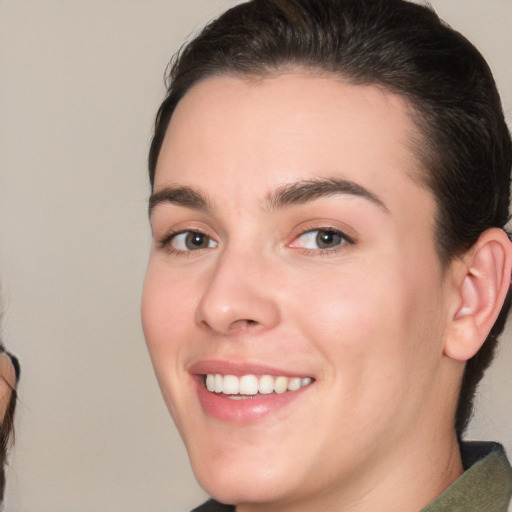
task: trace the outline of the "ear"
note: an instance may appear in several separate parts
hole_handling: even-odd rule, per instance
[[[476,354],[485,341],[498,316],[509,289],[512,263],[512,245],[504,231],[493,227],[483,233],[475,244],[456,264],[455,274],[456,280],[454,311],[445,341],[444,352],[449,358],[459,361],[466,361]]]
[[[12,391],[16,386],[17,382],[15,369],[11,359],[7,353],[3,352],[0,355],[0,422],[3,420],[9,404]]]

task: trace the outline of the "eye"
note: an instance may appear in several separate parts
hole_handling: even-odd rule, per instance
[[[340,231],[332,229],[316,229],[314,230],[306,231],[295,239],[289,246],[313,250],[317,249],[324,250],[335,249],[339,246],[345,243],[353,243],[352,239]]]
[[[218,244],[207,235],[198,231],[183,231],[185,232],[176,233],[168,235],[165,239],[161,241],[161,246],[168,247],[171,251],[180,253],[181,252],[187,252],[201,249],[217,247]]]

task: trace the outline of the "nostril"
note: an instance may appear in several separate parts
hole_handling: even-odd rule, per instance
[[[241,319],[235,321],[231,323],[228,329],[229,332],[232,333],[238,332],[246,330],[250,331],[254,331],[258,326],[261,326],[260,322],[252,319]]]
[[[231,334],[245,330],[252,331],[262,324],[258,321],[251,319],[241,319],[230,322],[223,326],[218,323],[213,322],[211,325],[206,319],[201,320],[199,325],[204,329],[211,330],[219,332],[223,332],[225,334]]]

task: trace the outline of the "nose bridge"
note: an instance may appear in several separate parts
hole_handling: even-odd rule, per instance
[[[272,263],[266,260],[261,252],[241,245],[237,247],[233,246],[224,248],[211,272],[210,277],[197,307],[197,321],[218,333],[227,334],[247,328],[270,328],[276,325],[279,320],[279,309],[270,285],[270,271]]]

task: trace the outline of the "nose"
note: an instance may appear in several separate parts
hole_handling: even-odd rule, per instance
[[[249,255],[243,251],[226,251],[217,261],[211,273],[197,308],[196,320],[201,326],[218,334],[227,335],[248,331],[254,333],[273,328],[279,323],[280,313],[276,297],[273,293],[271,263],[265,262],[262,256]]]

